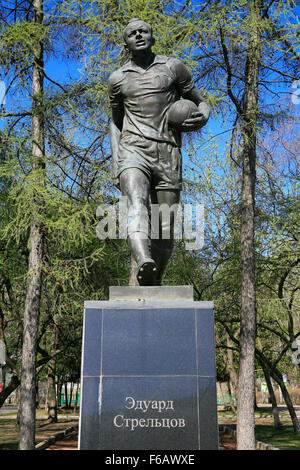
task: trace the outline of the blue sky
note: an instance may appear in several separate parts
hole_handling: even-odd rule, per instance
[[[74,61],[63,61],[52,58],[46,60],[45,69],[47,75],[54,80],[60,83],[69,82],[69,76],[74,80],[78,80],[82,77],[80,72],[81,64]],[[221,118],[216,117],[212,114],[208,124],[207,125],[204,132],[207,134],[211,131],[212,134],[217,136],[219,144],[220,152],[223,151],[225,143],[230,135],[230,123],[226,122],[222,122]],[[290,87],[277,85],[281,97],[285,94],[290,93],[296,107],[299,105],[300,97],[300,82],[294,81],[291,80]],[[15,104],[19,105],[22,98],[21,96],[16,96],[8,92],[6,99],[7,108],[13,108]],[[5,81],[0,82],[0,102],[6,85]],[[30,106],[30,102],[27,103],[24,96],[24,106]],[[300,6],[296,6],[296,10],[300,13]],[[45,81],[46,86],[50,83],[45,80]],[[201,5],[204,2],[200,2]]]

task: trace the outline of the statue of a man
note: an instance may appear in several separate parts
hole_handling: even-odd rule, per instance
[[[181,189],[181,174],[182,162],[180,132],[168,127],[167,112],[171,105],[181,97],[194,102],[199,109],[188,118],[180,128],[184,131],[191,131],[199,129],[206,124],[209,117],[209,108],[194,83],[191,74],[180,60],[154,54],[151,49],[155,42],[150,24],[134,17],[127,25],[123,33],[126,49],[131,55],[131,60],[109,76],[109,95],[112,112],[112,120],[110,128],[114,183],[120,188],[123,195],[127,197],[128,207],[128,244],[137,264],[137,278],[140,285],[161,285],[161,279],[173,249],[175,213],[171,211],[169,221],[160,219],[159,238],[151,240],[149,218],[149,200],[154,204],[167,204],[170,208],[178,203]],[[170,236],[166,239],[162,234],[170,232]]]

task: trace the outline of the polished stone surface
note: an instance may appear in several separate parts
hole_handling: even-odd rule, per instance
[[[102,403],[100,439],[102,449],[126,449],[130,450],[153,449],[198,449],[198,422],[196,413],[197,407],[197,379],[193,377],[171,376],[166,377],[156,376],[154,377],[104,377],[102,387]],[[151,408],[159,403],[167,404],[170,399],[174,399],[172,405],[174,409],[164,409],[160,411]],[[138,405],[139,400],[150,403],[148,410],[135,409]],[[130,396],[135,399],[135,407],[129,410],[131,403]],[[187,422],[186,426],[180,426],[179,419],[183,419]],[[126,428],[126,420],[132,420]],[[138,419],[140,425],[134,426],[137,424]],[[110,425],[115,421],[116,425]]]
[[[102,360],[102,373],[114,375],[161,375],[196,374],[196,353],[195,334],[191,335],[194,327],[195,313],[192,309],[184,310],[184,321],[182,321],[183,309],[166,309],[145,309],[127,310],[123,309],[121,315],[119,310],[103,310],[103,325]]]
[[[160,302],[159,308],[155,300],[150,304],[121,300],[117,309],[115,300],[103,302],[86,302],[85,306],[82,369],[80,426],[80,449],[150,450],[161,449],[218,449],[218,444],[214,327],[213,310],[208,302],[179,301],[175,302]]]
[[[131,300],[136,301],[147,300],[153,300],[157,299],[165,302],[168,301],[193,301],[193,286],[146,286],[142,287],[130,286],[111,286],[109,289],[109,300],[111,301],[118,300],[116,301]]]

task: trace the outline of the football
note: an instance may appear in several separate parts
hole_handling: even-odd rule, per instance
[[[169,107],[167,118],[169,126],[177,130],[181,131],[181,126],[184,121],[191,116],[192,113],[198,111],[197,105],[193,102],[189,100],[182,99],[175,102]]]

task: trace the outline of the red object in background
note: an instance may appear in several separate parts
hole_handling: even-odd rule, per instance
[[[3,385],[0,381],[0,394],[2,391]]]

